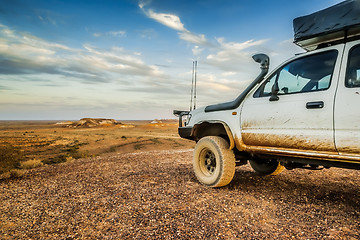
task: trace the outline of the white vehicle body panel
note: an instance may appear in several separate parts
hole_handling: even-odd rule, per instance
[[[234,139],[242,137],[240,135],[240,112],[241,106],[238,108],[233,110],[229,110],[210,112],[206,112],[204,111],[205,107],[197,109],[191,112],[191,116],[190,120],[187,125],[188,126],[193,126],[196,124],[200,124],[205,122],[212,123],[220,123],[224,124],[229,127],[229,128]]]
[[[307,92],[284,95],[279,95],[279,101],[269,101],[269,97],[262,97],[254,98],[253,93],[258,89],[254,89],[252,93],[245,99],[241,114],[241,133],[244,144],[248,146],[257,146],[281,148],[296,150],[311,150],[331,152],[336,152],[334,141],[333,110],[334,98],[336,90],[338,75],[340,68],[343,49],[343,45],[330,48],[338,50],[338,54],[329,90],[321,91]],[[307,109],[306,104],[310,102],[317,102],[320,101],[324,102],[323,108]],[[329,51],[329,48],[325,50],[315,51],[308,54],[305,54],[286,62],[282,66],[299,58],[301,58],[322,52]]]
[[[340,154],[351,155],[360,155],[360,105],[359,107],[360,99],[360,87],[349,88],[345,86],[345,80],[347,72],[346,70],[348,66],[348,55],[349,51],[355,46],[360,44],[360,41],[354,41],[346,44],[344,58],[342,64],[342,70],[340,74],[338,85],[338,90],[336,95],[334,112],[335,132],[335,141],[337,149]],[[359,80],[360,76],[360,72],[358,70],[357,79]]]

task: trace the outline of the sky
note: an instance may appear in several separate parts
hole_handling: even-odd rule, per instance
[[[84,117],[107,118],[122,120],[158,119],[176,118],[171,114],[173,110],[189,110],[193,61],[198,61],[197,78],[197,107],[232,100],[260,73],[259,65],[252,60],[251,56],[257,53],[269,54],[272,69],[295,54],[304,51],[293,43],[293,19],[331,6],[342,1],[334,0],[304,0],[300,1],[278,0],[118,0],[31,0],[0,0],[0,120],[77,120]]]

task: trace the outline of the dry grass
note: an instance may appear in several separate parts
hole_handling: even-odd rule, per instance
[[[177,134],[177,123],[176,121],[159,124],[150,124],[149,121],[138,121],[126,122],[127,125],[121,125],[91,128],[81,128],[77,129],[64,127],[53,122],[39,121],[1,121],[0,130],[0,179],[3,179],[11,175],[9,171],[13,169],[24,169],[38,167],[42,164],[53,164],[62,163],[73,159],[117,153],[121,153],[159,149],[179,149],[192,147],[194,143],[179,138]]]
[[[20,168],[23,169],[31,169],[43,166],[44,165],[42,161],[38,159],[34,159],[32,160],[28,160],[20,163]]]
[[[19,167],[20,163],[24,158],[23,154],[20,147],[16,146],[16,147],[10,144],[2,144],[4,145],[0,145],[0,179],[5,177],[3,176],[14,176],[14,174],[10,174],[10,171]]]
[[[10,170],[5,172],[0,175],[0,180],[9,179],[13,179],[21,177],[24,175],[25,171],[21,169],[10,169]]]

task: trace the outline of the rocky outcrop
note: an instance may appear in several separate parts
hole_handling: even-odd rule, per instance
[[[83,118],[78,121],[72,122],[68,122],[58,123],[58,125],[61,125],[66,127],[75,128],[83,128],[102,127],[109,127],[119,125],[123,125],[123,124],[113,119],[97,118]]]

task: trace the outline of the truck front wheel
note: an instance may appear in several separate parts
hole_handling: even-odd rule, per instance
[[[281,173],[284,169],[285,167],[280,164],[277,160],[271,159],[267,160],[257,159],[251,159],[253,160],[249,160],[251,166],[255,172],[256,172],[261,175],[277,175]]]
[[[215,136],[208,136],[199,140],[195,147],[194,151],[193,162],[193,167],[195,175],[202,184],[213,187],[221,187],[226,185],[230,183],[235,173],[235,157],[233,151],[229,149],[229,145],[227,141],[221,137]]]

